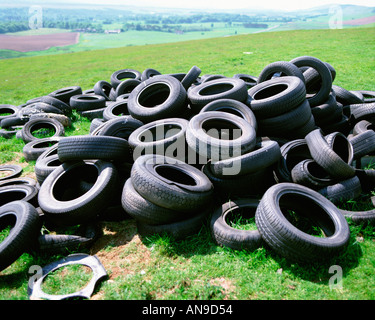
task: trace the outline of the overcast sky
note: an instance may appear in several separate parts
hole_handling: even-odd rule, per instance
[[[64,3],[72,2],[73,3],[83,3],[114,4],[159,7],[182,8],[225,9],[231,9],[252,8],[257,7],[259,8],[291,10],[298,9],[304,9],[323,5],[336,4],[351,4],[369,6],[375,6],[375,0],[317,0],[311,1],[281,0],[263,0],[259,1],[239,0],[224,0],[226,1],[218,0],[159,0],[155,1],[147,0],[107,0],[109,1],[101,0],[65,0]],[[35,0],[35,2],[44,2]],[[60,1],[56,0],[56,2],[63,2],[60,0]]]

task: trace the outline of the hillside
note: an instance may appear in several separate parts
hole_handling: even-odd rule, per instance
[[[175,241],[168,237],[139,238],[134,219],[117,222],[100,222],[103,235],[94,244],[89,252],[99,258],[109,275],[97,288],[92,299],[109,300],[260,300],[374,300],[373,272],[375,252],[374,231],[372,226],[365,228],[351,225],[351,241],[346,254],[333,262],[343,268],[344,284],[341,290],[331,289],[329,266],[321,264],[302,265],[288,262],[264,246],[252,252],[219,247],[213,241],[207,228],[183,241]],[[83,90],[91,89],[98,80],[109,80],[112,72],[126,68],[142,71],[151,67],[164,74],[173,73],[186,73],[194,65],[198,66],[203,74],[220,74],[230,77],[241,72],[257,76],[267,64],[277,61],[288,61],[302,55],[314,56],[329,63],[336,69],[337,75],[334,83],[349,90],[375,90],[375,43],[369,35],[375,34],[375,28],[361,29],[307,30],[273,32],[163,44],[127,47],[35,57],[9,59],[0,61],[0,103],[19,105],[30,99],[48,94],[57,89],[75,85],[81,86]],[[24,253],[13,265],[0,273],[0,300],[17,300],[28,299],[27,286],[30,278],[29,267],[36,265],[44,266],[49,262],[58,260],[56,256],[47,256]],[[32,172],[33,164],[26,164],[22,156],[22,143],[0,138],[2,162],[21,162],[28,173]],[[59,290],[65,286],[66,274],[57,274],[58,280],[52,289]],[[75,124],[70,134],[79,134],[89,126],[87,122]],[[70,290],[75,281],[73,276],[67,286]]]

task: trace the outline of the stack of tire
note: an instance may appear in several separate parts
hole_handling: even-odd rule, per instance
[[[65,136],[65,128],[70,126],[72,122],[72,109],[68,102],[71,96],[82,92],[81,86],[73,86],[54,91],[44,96],[28,100],[26,103],[20,106],[2,105],[1,112],[6,112],[11,114],[1,117],[1,136],[8,138],[15,136],[21,139],[26,143],[39,139],[32,133],[38,129],[43,137],[44,132],[46,137],[50,134],[49,130],[53,129],[53,137]]]
[[[198,169],[182,161],[164,156],[153,154],[139,156],[135,161],[131,170],[131,176],[126,181],[124,185],[121,199],[122,205],[126,212],[137,221],[138,231],[142,237],[154,234],[167,234],[172,236],[176,239],[181,239],[198,232],[211,212],[213,196],[213,187],[209,179]]]

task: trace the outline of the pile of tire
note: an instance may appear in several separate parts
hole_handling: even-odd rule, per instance
[[[35,193],[30,202],[23,191],[12,197],[3,197],[0,218],[7,222],[18,221],[18,214],[9,214],[23,210],[34,227],[27,234],[30,241],[14,240],[20,248],[9,250],[6,240],[0,244],[0,253],[13,251],[19,253],[32,247],[48,252],[90,246],[98,236],[97,221],[136,219],[139,235],[168,233],[179,240],[197,233],[207,221],[216,244],[233,248],[254,250],[264,244],[288,259],[303,262],[329,259],[344,252],[349,240],[350,231],[346,218],[359,223],[374,223],[375,211],[355,212],[342,210],[337,207],[338,202],[355,198],[375,187],[374,170],[362,169],[362,160],[373,155],[375,147],[374,116],[374,91],[349,91],[332,84],[337,72],[331,65],[316,58],[302,56],[288,62],[278,61],[266,66],[258,77],[246,74],[237,74],[230,78],[217,74],[200,76],[201,70],[194,65],[187,73],[163,74],[153,68],[142,71],[124,69],[113,72],[109,81],[99,80],[92,89],[83,91],[78,87],[61,88],[34,103],[57,103],[92,120],[88,135],[39,139],[25,143],[24,154],[27,159],[35,160]],[[293,210],[317,224],[325,232],[323,237],[313,236],[297,228],[286,216]],[[227,219],[237,210],[248,213],[255,218],[257,230],[248,231],[231,228]],[[81,233],[76,235],[58,234],[42,234],[40,229],[59,230],[72,226],[81,226]],[[8,179],[13,188],[27,183]],[[5,257],[3,267],[17,256]],[[23,233],[22,227],[18,228],[13,233]]]

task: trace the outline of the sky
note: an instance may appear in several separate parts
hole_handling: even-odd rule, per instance
[[[65,0],[64,3],[82,3],[105,4],[111,4],[130,5],[154,7],[182,8],[199,9],[233,9],[252,8],[279,9],[288,10],[305,9],[323,5],[338,4],[351,4],[375,7],[375,0],[316,0],[312,1],[290,0],[264,0],[260,1],[238,0],[189,0],[159,0],[155,1],[147,0],[137,0],[135,3],[134,0]],[[48,2],[61,2],[61,0],[54,0]]]

